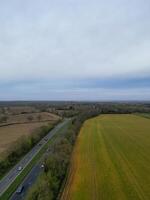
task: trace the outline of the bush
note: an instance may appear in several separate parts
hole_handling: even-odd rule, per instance
[[[90,112],[84,112],[72,120],[72,124],[68,129],[65,134],[60,137],[56,139],[55,143],[50,147],[50,153],[49,157],[45,159],[44,164],[44,170],[43,175],[39,177],[37,182],[35,184],[30,190],[27,197],[27,200],[41,200],[41,197],[45,197],[49,200],[53,200],[57,199],[59,193],[66,176],[68,167],[70,162],[70,159],[74,143],[77,135],[83,122],[87,119],[96,115],[100,113],[96,112],[93,112],[89,111]],[[40,190],[39,185],[40,182],[40,187],[45,188],[44,190]],[[51,194],[48,196],[46,195]],[[35,196],[36,193],[36,198]]]
[[[8,122],[7,121],[8,117],[6,116],[2,116],[0,119],[0,123]]]
[[[33,116],[31,115],[27,117],[28,121],[32,121],[33,120]]]
[[[29,150],[33,148],[33,146],[39,142],[41,138],[45,136],[53,127],[51,124],[47,126],[42,126],[42,127],[35,130],[31,135],[27,137],[23,136],[17,141],[13,144],[7,152],[5,157],[4,158],[0,160],[0,177],[1,177],[13,166],[21,159],[21,157],[25,155]]]
[[[36,187],[33,187],[31,191],[32,191],[31,195],[28,198],[28,200],[38,200],[36,199],[43,200],[48,200],[53,198],[53,194],[51,190],[48,190],[46,189],[50,187],[51,184],[51,186],[54,185],[54,181],[51,175],[49,173],[49,178],[47,178],[47,177],[44,173],[40,178],[36,185]]]

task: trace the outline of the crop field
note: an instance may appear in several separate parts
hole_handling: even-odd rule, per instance
[[[143,117],[148,118],[150,119],[150,113],[138,113],[138,115]]]
[[[77,139],[73,154],[67,181],[62,196],[62,200],[150,200],[150,119],[149,119],[134,115],[101,115],[101,116],[88,120],[84,124]]]

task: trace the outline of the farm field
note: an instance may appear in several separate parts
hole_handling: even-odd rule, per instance
[[[47,122],[36,122],[38,123],[34,123],[22,124],[12,125],[1,127],[0,128],[0,155],[4,152],[10,147],[13,142],[14,142],[22,136],[27,136],[31,134],[32,134],[33,131],[42,126],[50,124]]]
[[[150,119],[150,113],[138,113],[138,115],[143,117],[148,118]]]
[[[7,121],[4,123],[0,123],[0,158],[2,154],[2,153],[6,151],[11,145],[11,144],[17,140],[22,136],[27,136],[31,134],[32,134],[33,131],[41,127],[49,124],[53,124],[60,119],[60,117],[54,114],[46,112],[42,112],[40,113],[31,113],[12,115],[6,115],[7,117]]]
[[[4,125],[24,123],[36,122],[51,121],[55,121],[60,119],[61,118],[57,115],[51,113],[45,112],[42,112],[38,113],[27,113],[23,114],[9,115],[11,114],[3,115],[7,118],[5,122],[1,121],[3,122],[0,121],[0,127]],[[0,116],[1,117],[0,119],[4,118],[3,117],[2,113]]]
[[[61,200],[133,200],[150,200],[150,119],[149,119],[134,115],[101,115],[101,116],[88,120],[84,123],[77,140],[73,154],[70,169],[67,180]]]

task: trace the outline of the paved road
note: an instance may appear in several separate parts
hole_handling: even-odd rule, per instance
[[[50,153],[46,151],[43,155],[41,159],[32,169],[30,172],[23,181],[20,185],[20,186],[24,186],[24,188],[21,194],[17,194],[16,192],[16,190],[10,198],[9,200],[24,200],[28,192],[28,191],[36,181],[40,174],[45,169],[41,168],[42,163],[42,159],[44,156],[48,156],[49,154]],[[67,127],[65,128],[63,128],[62,132],[61,130],[61,135],[65,134],[65,133],[67,129]]]
[[[9,172],[0,182],[0,197],[3,194],[10,185],[16,178],[21,172],[22,171],[18,171],[18,169],[21,165],[22,168],[25,168],[30,162],[33,158],[41,149],[57,132],[59,129],[66,125],[70,119],[66,119],[58,125],[43,138],[29,153],[25,155],[21,161],[13,168],[9,171]]]
[[[41,168],[41,163],[36,164],[34,167],[33,167],[31,171],[21,184],[22,186],[23,184],[24,188],[21,194],[17,194],[15,191],[14,193],[11,197],[10,200],[21,200],[25,199],[25,197],[28,191],[35,182],[40,174],[43,170],[43,168]]]

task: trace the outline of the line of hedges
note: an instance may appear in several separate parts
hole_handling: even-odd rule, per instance
[[[49,156],[45,159],[44,164],[45,162],[45,168],[43,173],[41,174],[36,182],[30,190],[28,194],[26,199],[29,200],[53,200],[57,199],[60,192],[60,190],[63,184],[67,174],[67,170],[70,162],[70,159],[73,147],[78,133],[81,127],[83,122],[87,119],[97,115],[99,113],[95,112],[87,112],[81,114],[75,118],[72,122],[72,124],[68,129],[65,134],[58,138],[55,142],[51,147]]]
[[[46,126],[43,126],[37,129],[29,136],[23,136],[20,138],[14,143],[11,146],[8,150],[6,154],[0,161],[0,178],[2,178],[18,161],[28,152],[40,141],[42,137],[43,137],[53,128],[55,124],[50,124]]]

